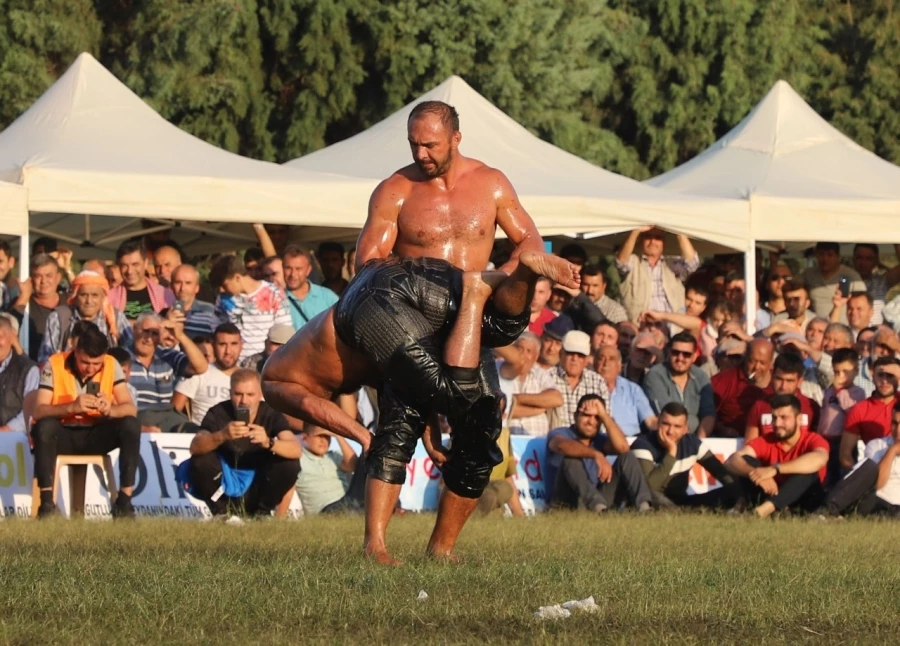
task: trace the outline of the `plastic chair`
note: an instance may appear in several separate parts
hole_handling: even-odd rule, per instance
[[[64,467],[69,467],[69,485],[70,491],[69,518],[75,513],[83,514],[86,489],[87,466],[99,466],[105,474],[111,507],[115,502],[117,495],[116,481],[112,461],[108,454],[103,455],[61,455],[57,456],[55,469],[53,499],[56,504],[58,500],[58,486],[60,470]],[[40,502],[40,494],[36,477],[33,483],[31,517],[35,519]]]

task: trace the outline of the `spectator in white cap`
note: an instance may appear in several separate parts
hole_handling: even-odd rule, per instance
[[[294,333],[294,329],[292,325],[284,324],[279,324],[273,326],[269,331],[265,343],[265,348],[263,352],[252,355],[241,361],[240,366],[243,368],[249,368],[261,374],[264,365],[267,359],[279,348],[290,340]]]
[[[637,334],[631,344],[628,359],[623,368],[623,377],[641,386],[647,371],[660,359],[661,351],[657,340],[653,333],[645,331]]]
[[[553,374],[556,387],[563,396],[563,405],[550,411],[550,428],[555,428],[571,426],[574,422],[574,416],[578,402],[584,395],[595,394],[600,396],[605,407],[609,409],[609,392],[605,380],[597,373],[588,367],[591,350],[590,336],[584,332],[572,329],[563,338],[560,364],[556,368]]]

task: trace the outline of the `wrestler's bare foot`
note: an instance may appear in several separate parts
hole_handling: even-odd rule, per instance
[[[464,563],[463,559],[451,551],[452,552],[441,552],[430,549],[426,550],[426,556],[432,560],[455,565],[459,565]]]
[[[388,566],[398,566],[402,565],[402,561],[395,559],[389,555],[385,547],[383,546],[378,547],[366,545],[364,549],[365,556],[377,564]]]
[[[538,274],[549,278],[555,282],[574,289],[580,287],[581,280],[579,267],[560,257],[545,253],[532,251],[523,251],[519,257],[519,262]]]

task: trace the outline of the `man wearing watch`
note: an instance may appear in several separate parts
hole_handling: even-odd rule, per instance
[[[230,514],[270,515],[294,485],[300,470],[301,446],[284,416],[263,401],[259,374],[252,370],[240,368],[231,375],[231,398],[208,409],[202,423],[202,430],[195,435],[190,447],[190,465],[179,467],[179,480],[192,495],[205,501],[214,517]]]
[[[826,439],[819,435],[803,429],[800,424],[801,404],[795,395],[777,395],[770,400],[772,411],[772,430],[747,443],[728,459],[725,466],[733,475],[741,478],[746,497],[757,505],[754,510],[757,516],[764,518],[775,512],[789,507],[813,511],[821,504],[830,446]]]

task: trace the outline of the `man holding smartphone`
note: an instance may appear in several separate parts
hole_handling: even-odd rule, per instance
[[[108,353],[107,336],[92,324],[85,322],[85,329],[76,339],[74,351],[52,354],[43,368],[33,414],[35,422],[32,431],[35,460],[35,473],[40,491],[39,518],[56,514],[56,507],[53,500],[55,461],[58,454],[86,455],[107,453],[119,447],[119,490],[112,512],[114,517],[133,517],[135,513],[131,500],[139,458],[140,428],[122,368]]]
[[[808,292],[811,303],[811,308],[817,316],[828,318],[834,305],[833,300],[835,295],[835,291],[840,289],[843,283],[843,293],[847,296],[855,292],[866,292],[866,286],[859,274],[854,269],[841,264],[840,245],[835,242],[818,242],[815,247],[816,266],[805,270],[801,278]],[[837,320],[847,325],[846,308],[842,307]]]
[[[203,429],[196,434],[190,446],[191,457],[188,465],[179,467],[178,481],[195,496],[206,502],[213,516],[225,516],[229,514],[268,515],[273,512],[284,497],[294,486],[300,471],[301,446],[285,417],[262,400],[260,377],[255,371],[240,368],[231,375],[231,399],[211,407],[202,421]]]

